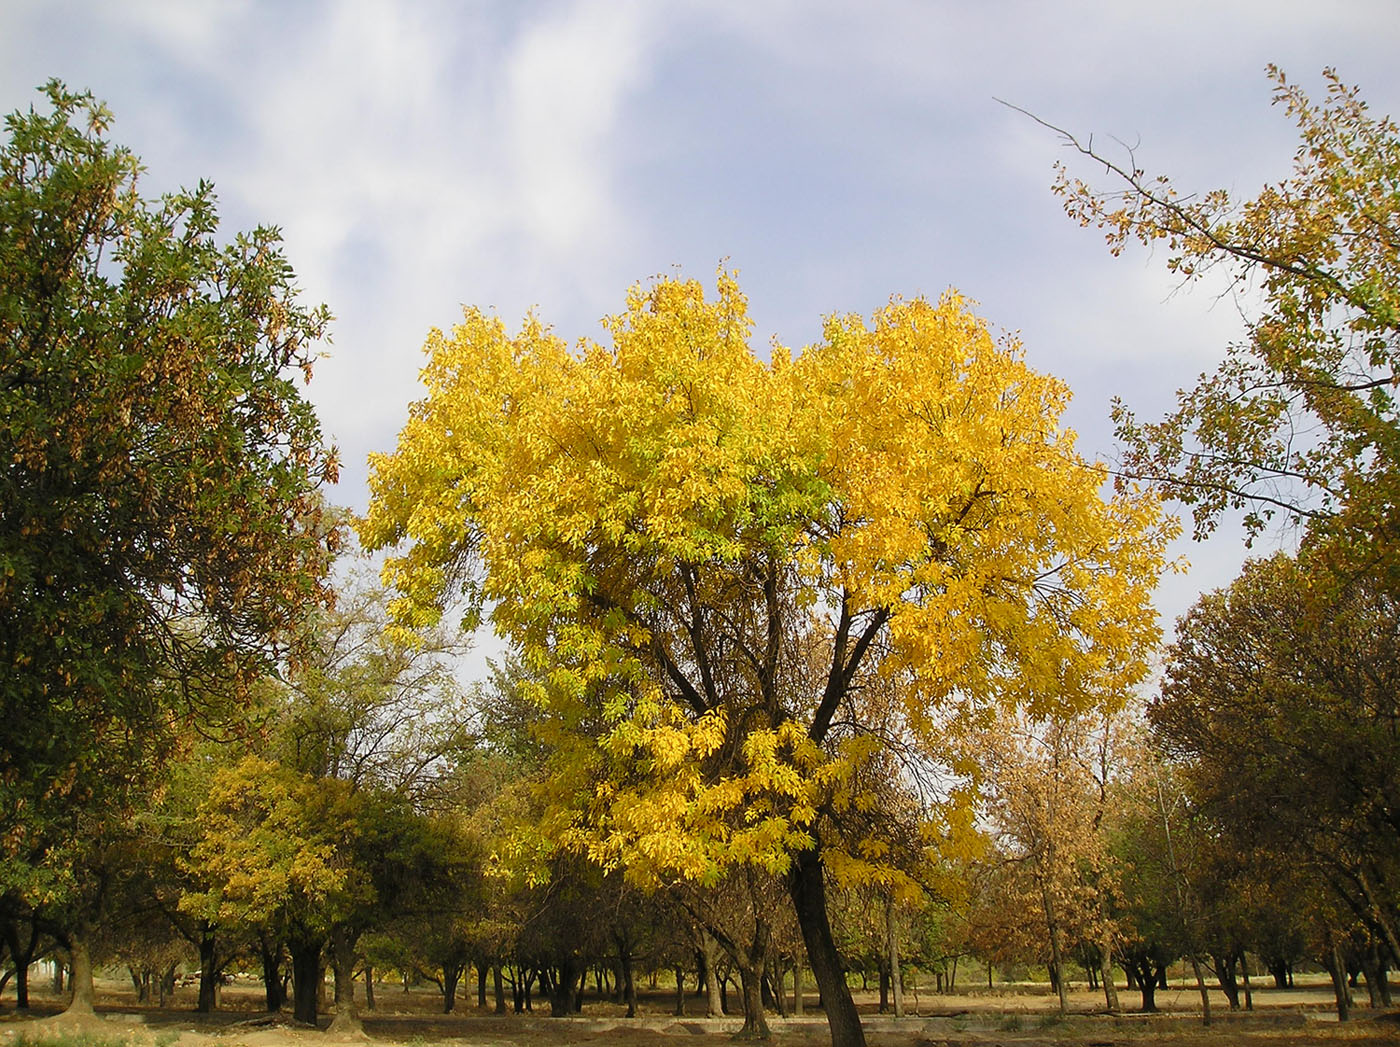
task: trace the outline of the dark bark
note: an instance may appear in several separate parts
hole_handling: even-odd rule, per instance
[[[1351,997],[1346,978],[1346,969],[1339,945],[1335,942],[1329,928],[1323,962],[1331,978],[1339,1023],[1349,1021],[1350,1014]]]
[[[376,1008],[374,992],[374,968],[366,963],[364,970],[366,1009],[373,1012]]]
[[[358,1034],[364,1030],[354,999],[354,973],[359,932],[340,924],[333,930],[331,938],[331,955],[334,984],[334,997],[335,1015],[329,1031],[337,1035]]]
[[[631,943],[627,935],[615,932],[613,936],[618,949],[617,963],[620,975],[619,990],[626,1005],[626,1017],[633,1018],[637,1016],[637,992],[634,975]]]
[[[507,1010],[504,993],[501,964],[497,962],[492,965],[492,973],[494,997],[494,1010],[496,1014],[505,1014]]]
[[[1157,989],[1157,975],[1151,958],[1143,955],[1124,956],[1123,965],[1131,987],[1136,987],[1141,995],[1141,1011],[1145,1013],[1155,1012],[1157,1008],[1155,1002],[1155,993]]]
[[[167,1006],[169,999],[174,995],[176,976],[176,966],[173,962],[167,967],[158,980],[158,996],[159,1006],[163,1009]]]
[[[1233,951],[1225,954],[1216,954],[1211,957],[1214,970],[1221,989],[1226,997],[1232,1011],[1240,1010],[1240,992],[1236,972],[1238,954]]]
[[[575,1012],[575,999],[580,971],[579,961],[573,957],[568,957],[562,960],[553,976],[553,983],[549,991],[550,1011],[551,1017],[566,1017]]]
[[[480,960],[475,963],[477,978],[477,1007],[483,1010],[487,1004],[487,966],[485,960]]]
[[[444,963],[443,972],[443,978],[441,984],[443,1000],[443,1013],[451,1014],[455,1008],[457,988],[463,972],[463,966],[454,962]]]
[[[676,988],[676,1002],[673,1012],[674,1016],[685,1016],[684,967],[678,963],[673,965]]]
[[[275,1013],[280,1011],[285,1003],[285,984],[282,968],[282,945],[280,941],[273,942],[265,932],[260,935],[259,948],[262,965],[262,975],[265,993],[265,1005],[268,1013]]]
[[[212,925],[205,923],[201,927],[201,933],[198,947],[200,962],[200,979],[196,1011],[199,1013],[213,1013],[217,1004],[217,988],[220,971],[218,962],[216,937]]]
[[[819,854],[814,849],[797,852],[786,880],[807,951],[809,961],[824,1003],[833,1047],[865,1047],[865,1038],[858,1014],[845,979],[839,955],[832,936],[825,894],[824,867]]]
[[[29,997],[29,968],[39,952],[40,931],[36,922],[29,920],[29,935],[21,936],[17,918],[3,921],[3,940],[13,962],[16,991],[16,1007],[20,1010],[28,1010],[30,1006]]]
[[[751,962],[740,962],[739,971],[745,1017],[744,1023],[738,1034],[738,1038],[767,1040],[771,1038],[771,1033],[766,1021],[762,1000],[761,982],[762,978],[762,969]]]
[[[322,979],[322,945],[320,941],[293,940],[289,944],[291,959],[293,987],[293,1016],[298,1021],[312,1025],[317,1023],[320,986]]]

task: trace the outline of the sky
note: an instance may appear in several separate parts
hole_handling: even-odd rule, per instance
[[[890,299],[960,289],[995,327],[1020,337],[1031,365],[1067,380],[1076,397],[1066,419],[1089,457],[1113,457],[1112,397],[1152,419],[1242,331],[1243,304],[1208,287],[1182,289],[1164,272],[1165,255],[1138,248],[1112,258],[1100,233],[1069,221],[1051,190],[1057,160],[1081,176],[1097,176],[1057,136],[1005,102],[1112,150],[1131,145],[1140,166],[1170,174],[1183,189],[1227,188],[1245,197],[1289,172],[1296,130],[1271,103],[1270,62],[1319,98],[1326,66],[1359,87],[1375,113],[1400,113],[1400,1],[1386,0],[1184,0],[1152,5],[1114,0],[738,0],[0,0],[0,111],[40,102],[34,89],[53,76],[104,99],[117,117],[111,136],[143,158],[149,195],[212,179],[226,233],[260,224],[278,225],[307,303],[325,302],[337,318],[308,392],[345,462],[333,501],[364,510],[368,453],[391,450],[414,398],[426,332],[451,326],[465,304],[495,309],[512,328],[532,308],[567,340],[602,336],[598,319],[621,309],[627,287],[661,274],[712,280],[718,266],[738,270],[762,348],[773,336],[794,350],[818,338],[823,315],[873,311]],[[1167,627],[1202,591],[1228,584],[1246,550],[1229,526],[1206,544],[1179,543],[1192,568],[1164,580],[1157,603]],[[1255,553],[1289,543],[1286,533],[1256,544]]]

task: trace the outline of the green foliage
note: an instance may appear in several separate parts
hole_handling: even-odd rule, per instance
[[[1248,508],[1248,526],[1257,531],[1278,510],[1322,529],[1365,541],[1391,533],[1400,485],[1400,419],[1394,393],[1400,371],[1400,134],[1391,118],[1373,116],[1358,93],[1327,69],[1327,99],[1317,104],[1273,66],[1274,100],[1298,125],[1300,141],[1292,175],[1240,203],[1223,190],[1183,195],[1166,177],[1147,177],[1130,152],[1121,164],[1068,136],[1072,144],[1119,178],[1118,189],[1100,192],[1061,169],[1056,185],[1072,218],[1102,227],[1115,254],[1134,238],[1148,245],[1166,243],[1169,269],[1189,281],[1210,270],[1224,271],[1238,288],[1261,291],[1263,301],[1243,343],[1231,347],[1219,368],[1179,394],[1177,409],[1161,422],[1142,425],[1122,403],[1114,411],[1120,435],[1128,446],[1127,471],[1160,480],[1171,494],[1193,508],[1198,535],[1210,529],[1225,508]]]
[[[213,188],[207,183],[150,202],[138,193],[139,162],[106,138],[110,115],[97,101],[53,82],[44,91],[49,107],[7,117],[8,141],[0,151],[0,444],[5,448],[0,495],[0,853],[32,869],[51,856],[52,841],[72,836],[80,812],[119,812],[174,743],[177,723],[255,677],[290,643],[305,607],[324,598],[322,580],[335,536],[316,488],[336,474],[336,461],[294,379],[306,378],[329,316],[300,306],[276,229],[262,228],[219,244]]]
[[[1315,556],[1279,556],[1246,564],[1241,577],[1224,590],[1204,595],[1183,621],[1168,658],[1166,683],[1150,714],[1159,741],[1180,762],[1186,785],[1206,824],[1243,862],[1281,867],[1266,879],[1287,882],[1293,869],[1303,871],[1315,889],[1298,892],[1302,908],[1317,909],[1317,887],[1324,883],[1379,936],[1395,944],[1400,918],[1400,846],[1400,789],[1397,785],[1400,664],[1400,606],[1385,580],[1366,575],[1337,577]]]

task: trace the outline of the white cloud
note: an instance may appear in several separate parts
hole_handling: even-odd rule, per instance
[[[576,3],[530,27],[517,43],[504,69],[509,94],[502,118],[510,143],[518,217],[530,235],[557,251],[568,251],[587,238],[619,234],[626,213],[610,197],[610,173],[616,150],[611,139],[626,93],[640,84],[647,66],[646,8],[636,3]]]

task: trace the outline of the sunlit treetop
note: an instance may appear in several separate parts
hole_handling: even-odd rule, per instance
[[[392,611],[409,630],[435,622],[455,597],[484,609],[542,677],[534,695],[576,739],[572,750],[596,783],[588,837],[603,858],[702,876],[731,859],[782,869],[791,850],[812,845],[875,746],[863,682],[898,675],[880,730],[931,752],[940,731],[1011,704],[1047,710],[1118,701],[1140,678],[1158,627],[1149,601],[1172,530],[1151,494],[1128,486],[1106,497],[1103,469],[1081,458],[1058,421],[1070,395],[1063,384],[1029,369],[1017,344],[997,341],[960,296],[892,301],[871,318],[831,316],[820,342],[794,357],[779,345],[767,363],[750,349],[747,305],[732,274],[721,272],[711,301],[697,281],[665,280],[629,291],[624,312],[603,322],[611,344],[566,344],[532,316],[512,336],[498,320],[471,308],[450,335],[429,335],[425,398],[413,405],[395,453],[372,457],[372,503],[361,534],[371,548],[396,547],[385,576],[402,594]]]

